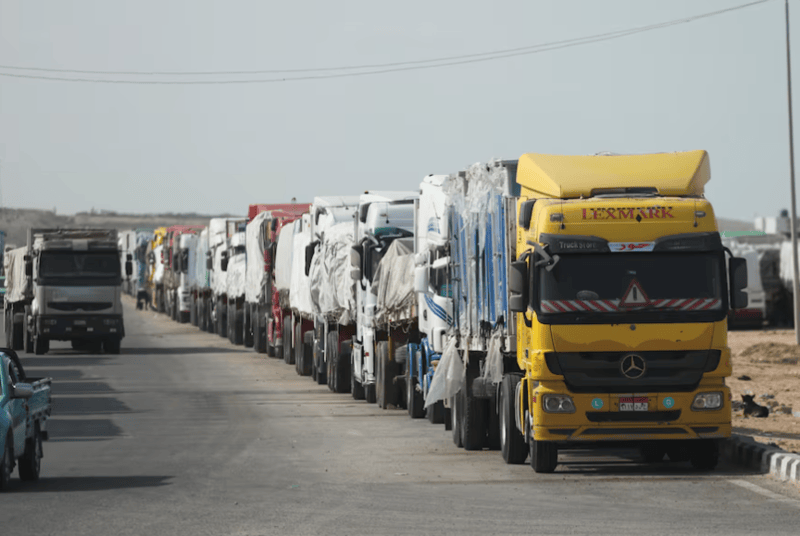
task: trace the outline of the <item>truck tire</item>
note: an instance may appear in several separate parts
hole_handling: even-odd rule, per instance
[[[444,406],[443,401],[438,401],[426,408],[426,417],[431,424],[440,424],[444,423]]]
[[[37,421],[34,425],[33,436],[26,441],[26,448],[24,454],[19,460],[19,475],[21,480],[26,481],[34,481],[39,479],[41,464],[41,459],[43,456],[41,436],[39,432],[39,425]]]
[[[121,349],[121,339],[117,337],[114,337],[103,340],[103,349],[105,353],[110,354],[119,354]]]
[[[461,402],[460,423],[463,449],[471,451],[483,449],[486,433],[485,400],[479,399],[470,395],[468,386],[466,384],[460,391]]]
[[[338,359],[339,349],[338,332],[333,331],[328,333],[325,349],[325,354],[327,368],[326,373],[328,387],[333,392],[340,392],[337,384],[338,374]]]
[[[451,414],[451,428],[453,441],[456,446],[460,448],[464,445],[462,444],[461,423],[461,403],[459,394],[457,394],[450,400]],[[427,410],[430,412],[434,409],[430,405]]]
[[[351,372],[350,385],[350,389],[351,395],[354,400],[365,400],[365,390],[362,384],[355,376],[355,369],[354,358],[351,351],[350,372]]]
[[[282,333],[283,343],[282,350],[284,363],[289,365],[294,364],[294,349],[292,346],[292,335],[291,316],[283,316]]]
[[[14,466],[13,438],[11,433],[9,433],[5,442],[5,446],[2,458],[0,460],[0,490],[4,490],[7,489],[13,472]]]
[[[350,383],[352,374],[350,369],[351,363],[351,340],[349,339],[339,344],[339,351],[336,357],[337,362],[336,369],[336,374],[337,378],[335,383],[338,393],[345,393],[350,392],[351,388]]]
[[[42,355],[46,354],[49,350],[49,339],[47,339],[43,336],[39,335],[33,337],[33,353],[36,355]]]
[[[254,345],[253,329],[252,331],[253,322],[252,309],[249,304],[244,304],[242,312],[242,340],[245,348],[252,348]]]
[[[387,341],[382,341],[377,344],[376,361],[377,370],[376,387],[376,396],[378,406],[382,409],[387,409],[391,406],[398,406],[394,381],[395,373],[395,363],[391,358],[389,349],[389,345]]]
[[[500,450],[500,432],[498,406],[497,401],[498,395],[494,395],[489,399],[484,402],[485,406],[486,424],[486,447],[491,450]]]
[[[231,327],[232,328],[231,341],[234,345],[241,346],[244,344],[243,336],[244,326],[244,309],[237,309],[235,303],[231,309],[232,316]]]
[[[530,443],[530,464],[536,473],[550,473],[554,472],[557,465],[558,452],[557,445],[553,442],[534,440],[531,436]]]
[[[719,459],[719,446],[717,441],[711,440],[699,440],[696,445],[692,445],[690,452],[690,463],[696,470],[703,471],[711,471],[717,466]]]
[[[300,346],[300,352],[296,357],[300,358],[297,364],[297,369],[299,374],[305,376],[312,375],[313,367],[312,365],[314,340],[314,332],[310,330],[304,333],[302,339],[303,342]],[[298,330],[300,329],[300,325],[298,323]]]
[[[28,328],[28,319],[31,315],[30,314],[30,307],[26,306],[24,309],[24,319],[23,323],[24,339],[24,351],[30,354],[34,353],[33,340],[33,336],[32,332]]]
[[[12,319],[13,325],[12,333],[13,337],[13,345],[10,347],[14,350],[22,350],[25,342],[24,337],[26,336],[23,321],[14,319],[13,321]]]
[[[193,294],[190,294],[189,323],[193,326],[198,327],[198,312],[197,308],[198,306],[197,301]]]
[[[197,326],[200,331],[204,332],[208,329],[206,321],[205,312],[205,308],[204,303],[202,299],[198,299],[197,304]]]
[[[318,385],[325,385],[327,380],[326,376],[326,365],[324,355],[323,339],[317,338],[315,337],[313,344],[313,371],[312,376]]]
[[[504,461],[508,464],[523,464],[528,455],[528,448],[526,444],[524,435],[519,431],[516,425],[516,388],[520,381],[520,377],[516,375],[505,374],[501,383],[500,393],[499,424],[500,448]]]
[[[415,377],[411,375],[411,359],[416,359],[409,350],[409,358],[406,363],[406,404],[409,417],[413,419],[419,419],[425,416],[424,402],[423,393],[417,387],[417,381]]]
[[[657,463],[662,462],[667,450],[663,442],[653,441],[655,442],[646,442],[641,445],[639,449],[642,458],[645,463]]]
[[[11,327],[10,316],[8,311],[4,311],[4,330],[6,343],[5,344],[6,347],[11,348],[13,347],[13,343],[12,336],[13,328]]]
[[[186,324],[190,322],[191,315],[191,311],[181,311],[177,314],[179,314],[179,323],[184,324]]]

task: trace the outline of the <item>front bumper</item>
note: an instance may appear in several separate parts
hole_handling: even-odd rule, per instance
[[[564,442],[602,442],[657,440],[717,439],[731,437],[731,409],[729,388],[721,384],[701,385],[696,390],[689,392],[618,394],[601,393],[595,394],[573,394],[560,389],[549,390],[541,385],[536,389],[538,403],[534,407],[532,432],[536,440]],[[571,396],[575,406],[575,413],[548,413],[543,410],[541,403],[542,396],[547,393],[563,393]],[[713,410],[692,410],[692,402],[698,393],[722,391],[723,404],[721,408]],[[648,398],[648,411],[638,411],[626,412],[620,411],[619,398],[630,396]]]
[[[37,333],[51,340],[63,340],[105,338],[111,336],[124,337],[124,325],[122,315],[52,315],[38,317],[36,323]]]

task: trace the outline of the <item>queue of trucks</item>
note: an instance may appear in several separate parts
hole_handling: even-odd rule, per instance
[[[122,263],[136,262],[125,291],[144,294],[146,306],[283,361],[329,389],[445,425],[457,446],[468,450],[499,449],[506,463],[530,462],[536,472],[553,472],[561,450],[619,444],[638,447],[646,461],[689,461],[700,470],[717,465],[719,441],[731,435],[731,399],[724,379],[732,373],[726,323],[737,311],[748,311],[748,295],[757,298],[751,275],[758,270],[758,257],[721,240],[712,206],[702,195],[711,172],[706,151],[665,154],[568,156],[526,154],[515,160],[495,160],[450,173],[425,176],[416,191],[369,191],[360,195],[316,197],[308,204],[250,204],[246,217],[212,218],[205,228],[175,227],[143,230],[150,242],[129,238],[135,249],[119,255]]]
[[[104,229],[30,229],[27,245],[4,252],[6,347],[2,353],[0,417],[0,488],[18,464],[21,478],[37,479],[50,408],[49,379],[26,379],[15,349],[43,355],[53,340],[70,340],[75,349],[119,353],[124,333],[121,292],[135,297],[137,308],[154,310],[283,361],[333,391],[445,425],[456,446],[468,450],[497,449],[508,464],[529,462],[536,472],[554,472],[562,450],[600,446],[636,446],[646,462],[688,461],[699,470],[712,470],[718,462],[720,440],[731,436],[731,396],[724,379],[732,373],[727,323],[764,318],[774,289],[763,275],[770,248],[721,237],[711,204],[703,196],[711,171],[706,151],[662,154],[569,156],[526,154],[515,160],[494,160],[448,174],[427,175],[415,191],[367,191],[360,195],[315,197],[310,204],[250,204],[246,217],[211,218],[207,226],[176,226],[118,232]]]

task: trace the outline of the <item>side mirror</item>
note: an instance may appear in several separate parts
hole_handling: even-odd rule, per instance
[[[529,230],[532,217],[532,212],[535,200],[529,200],[521,202],[519,209],[518,225],[525,230]]]
[[[11,398],[20,399],[28,399],[32,397],[34,393],[32,384],[19,382],[11,388]]]
[[[427,266],[423,265],[424,266],[416,266],[414,274],[414,291],[417,293],[427,293],[429,290],[429,271]]]
[[[227,251],[223,251],[221,254],[220,262],[220,266],[222,271],[225,272],[227,271],[228,263],[229,260]]]
[[[188,274],[189,262],[189,249],[185,249],[181,251],[181,269],[182,273]]]
[[[510,311],[520,313],[526,312],[528,307],[528,287],[527,283],[528,277],[528,263],[524,260],[511,262],[509,270],[508,279],[509,297],[508,302]]]
[[[317,245],[320,241],[314,241],[309,244],[306,248],[305,253],[305,275],[309,277],[312,262],[315,250]]]
[[[352,268],[358,268],[360,271],[361,265],[361,261],[363,254],[364,249],[363,245],[352,246],[350,253],[350,263]]]
[[[745,290],[747,288],[748,280],[747,264],[745,259],[733,257],[729,259],[730,300],[731,309],[743,309],[747,307],[748,303],[748,296]]]
[[[125,270],[126,274],[128,277],[132,276],[133,272],[133,264],[131,260],[127,260],[125,263]]]
[[[355,267],[351,267],[350,274],[351,279],[354,281],[360,281],[362,278],[362,276],[360,268]]]

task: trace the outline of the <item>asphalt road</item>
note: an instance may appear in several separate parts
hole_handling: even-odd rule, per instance
[[[28,374],[53,377],[53,415],[49,423],[51,440],[45,443],[41,480],[28,484],[15,479],[1,498],[3,534],[157,535],[364,534],[709,534],[800,534],[800,495],[796,487],[726,464],[709,474],[696,473],[686,464],[642,464],[626,452],[568,454],[554,475],[536,475],[528,465],[506,466],[498,452],[466,452],[456,448],[443,426],[409,418],[402,410],[384,411],[296,375],[294,368],[151,312],[138,312],[126,297],[126,336],[121,356],[80,354],[64,343],[55,343],[47,356],[22,356]]]

